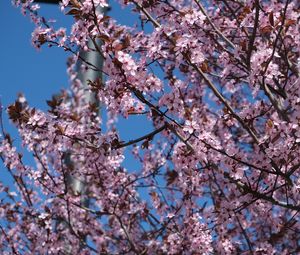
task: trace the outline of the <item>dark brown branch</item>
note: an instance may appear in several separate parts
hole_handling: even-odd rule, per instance
[[[238,115],[224,96],[220,92],[216,87],[211,81],[198,66],[191,61],[189,55],[186,53],[182,53],[183,56],[187,63],[203,78],[205,82],[215,95],[225,106],[232,115],[250,135],[255,143],[258,144],[262,152],[267,155],[262,145],[261,145],[254,129],[248,126],[242,118]],[[258,26],[259,12],[259,8],[260,8],[258,0],[256,0],[256,15],[254,29],[252,36],[252,40],[250,37],[250,42],[249,44],[252,48],[255,40],[256,32]],[[161,26],[151,15],[148,11],[139,4],[133,1],[136,5],[145,15],[152,23],[156,28]],[[284,175],[280,170],[273,160],[270,158],[272,166],[279,175],[283,176],[289,185],[293,184],[292,183],[288,176]],[[175,45],[175,43],[169,36],[165,34],[166,38]],[[250,55],[249,62],[251,57],[251,51],[249,51]]]
[[[225,174],[224,176],[229,179],[232,183],[236,184],[237,187],[242,190],[247,194],[248,193],[252,194],[255,198],[264,200],[270,202],[274,205],[275,205],[289,209],[293,210],[300,211],[300,206],[295,205],[282,202],[275,199],[271,196],[269,196],[265,194],[252,189],[251,187],[244,183],[238,180],[236,180],[229,176],[229,174]],[[286,185],[282,185],[282,187],[284,186]],[[271,191],[267,192],[270,193],[270,192]]]
[[[13,254],[18,255],[20,254],[18,253],[13,245],[12,243],[11,245],[11,241],[8,236],[4,229],[3,229],[1,225],[0,224],[0,228],[3,235],[4,235],[6,240],[7,240],[8,244],[10,244]]]
[[[243,234],[249,248],[251,254],[254,254],[253,251],[252,245],[249,237],[246,231],[243,227],[237,214],[237,212],[233,211],[235,217]],[[225,194],[223,189],[222,189],[217,181],[217,179],[215,175],[215,173],[216,172],[212,171],[214,177],[214,181],[218,188],[221,193],[228,202],[230,202],[230,201],[226,196],[226,194]]]
[[[249,68],[250,70],[251,68],[251,57],[255,40],[257,31],[259,24],[259,11],[260,9],[259,0],[256,0],[255,3],[255,15],[254,26],[249,42],[248,46],[247,59],[247,64]]]
[[[114,149],[118,149],[129,146],[131,145],[147,139],[152,139],[154,135],[158,134],[159,133],[165,129],[166,129],[167,125],[168,124],[164,124],[163,126],[155,130],[148,134],[134,140],[130,140],[129,142],[123,143],[119,143],[118,145],[114,146]]]
[[[202,13],[204,15],[205,15],[208,21],[211,26],[220,37],[233,49],[235,49],[235,47],[233,43],[218,29],[212,21],[202,5],[199,0],[194,0],[197,5]]]

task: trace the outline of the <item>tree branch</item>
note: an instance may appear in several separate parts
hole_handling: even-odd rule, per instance
[[[154,135],[158,134],[159,133],[165,129],[166,129],[167,125],[168,124],[166,124],[161,127],[155,130],[148,134],[134,140],[131,140],[125,143],[120,143],[115,146],[113,146],[114,149],[118,149],[129,146],[133,144],[137,143],[146,139],[152,139]]]

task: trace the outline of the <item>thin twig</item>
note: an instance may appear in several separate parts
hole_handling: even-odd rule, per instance
[[[148,134],[136,139],[132,140],[129,140],[131,141],[125,143],[121,143],[115,146],[114,145],[114,149],[117,149],[125,147],[139,142],[147,139],[152,139],[154,135],[158,134],[159,133],[165,129],[166,129],[167,125],[168,124],[166,124],[161,127],[155,130]]]
[[[235,47],[233,43],[216,27],[209,16],[206,12],[204,7],[202,5],[198,0],[194,0],[197,5],[202,13],[204,14],[202,15],[205,15],[209,23],[219,36],[233,49],[235,49]]]
[[[247,59],[247,64],[250,70],[251,68],[251,57],[255,40],[257,31],[259,24],[259,11],[260,9],[259,0],[256,0],[255,3],[255,15],[254,26],[253,31],[250,38],[248,46]]]

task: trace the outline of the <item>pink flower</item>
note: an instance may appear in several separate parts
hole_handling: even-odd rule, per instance
[[[198,130],[200,128],[199,124],[195,121],[194,120],[190,121],[191,120],[186,120],[185,125],[183,129],[185,131],[191,134],[196,130]]]

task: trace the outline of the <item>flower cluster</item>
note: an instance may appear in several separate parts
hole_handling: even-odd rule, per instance
[[[26,166],[12,139],[1,126],[0,157],[15,182],[16,190],[1,184],[0,213],[1,217],[0,254],[235,254],[296,254],[299,250],[300,228],[299,221],[300,145],[299,4],[297,0],[283,1],[267,0],[221,1],[188,1],[184,0],[120,1],[121,4],[139,16],[139,25],[132,27],[120,25],[114,19],[98,11],[107,6],[105,0],[63,0],[60,5],[63,12],[75,18],[70,34],[63,28],[56,30],[45,19],[38,16],[38,6],[31,0],[15,1],[16,5],[31,16],[37,26],[31,37],[36,48],[40,48],[44,45],[61,47],[74,55],[67,61],[71,87],[47,101],[50,111],[43,112],[29,106],[23,97],[8,107],[8,115],[18,129],[23,145],[30,151],[36,163],[36,167]],[[118,131],[118,117],[125,117],[130,124],[134,114],[135,121],[128,131],[133,137],[125,141]],[[76,68],[78,61],[85,70],[101,74],[103,79],[80,80]],[[103,66],[96,66],[84,57],[89,53],[94,53],[103,59]],[[108,118],[98,116],[99,105],[86,99],[86,92],[98,100]],[[152,131],[136,138],[136,125],[153,127]],[[136,165],[128,164],[131,147]]]

